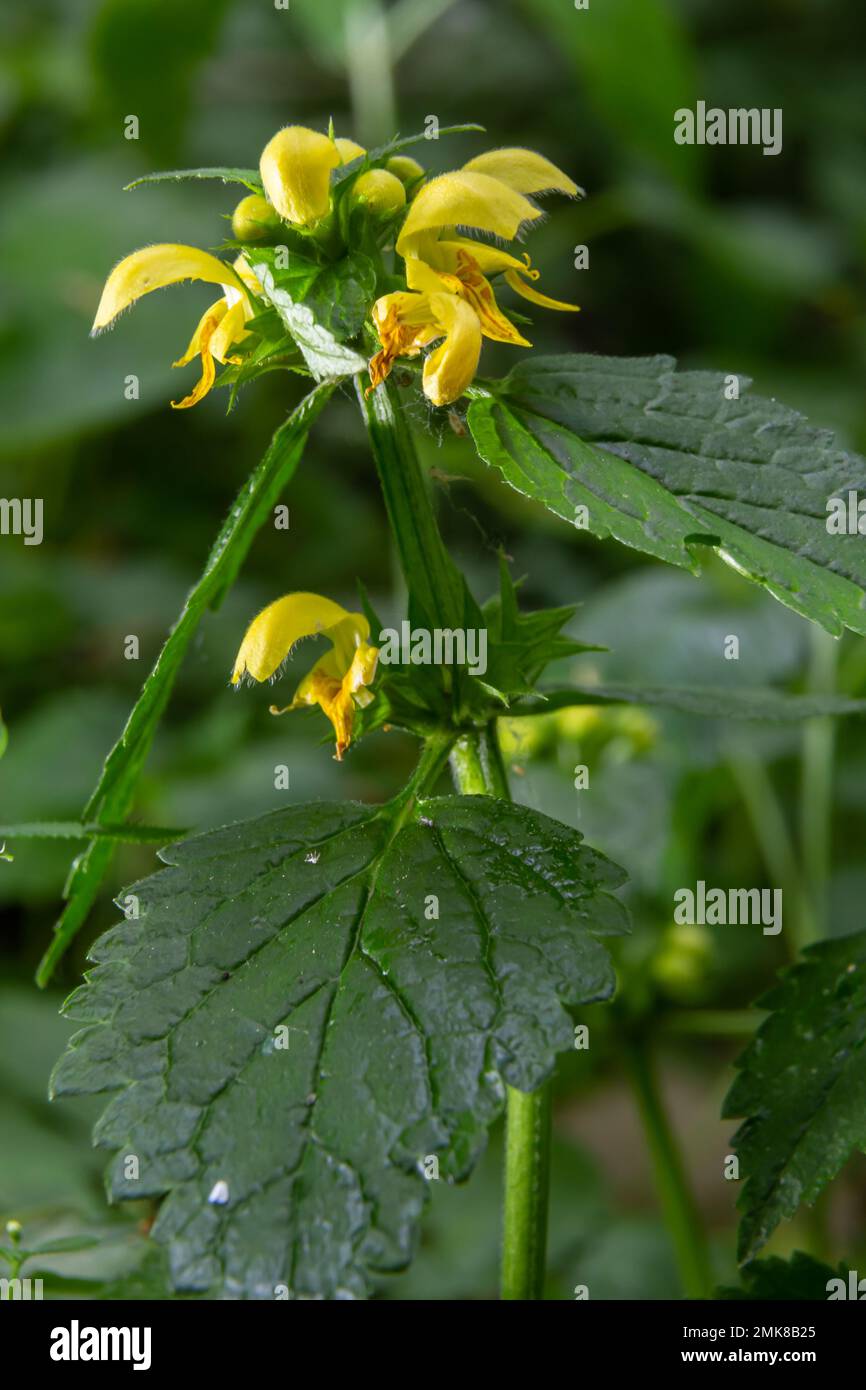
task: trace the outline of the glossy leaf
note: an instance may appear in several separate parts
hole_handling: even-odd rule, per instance
[[[845,626],[866,635],[866,558],[861,535],[828,533],[828,499],[866,492],[866,459],[839,449],[829,431],[816,429],[790,408],[748,392],[748,380],[711,372],[680,372],[671,357],[618,358],[575,355],[527,359],[471,406],[468,419],[479,453],[516,488],[568,521],[679,566],[696,571],[701,546],[713,546],[732,567],[766,588],[779,600],[838,636]],[[736,380],[740,399],[725,398]]]
[[[167,1194],[152,1234],[168,1246],[176,1288],[268,1300],[284,1284],[293,1296],[363,1296],[370,1272],[399,1269],[408,1262],[426,1191],[425,1169],[445,1180],[466,1179],[483,1147],[487,1127],[502,1110],[505,1084],[532,1090],[550,1073],[556,1053],[573,1045],[572,1008],[611,995],[615,976],[599,937],[625,930],[625,911],[609,893],[623,881],[622,871],[582,844],[578,833],[530,810],[485,797],[421,800],[409,816],[352,803],[301,805],[197,837],[163,853],[169,867],[134,887],[141,918],[109,930],[91,950],[97,965],[64,1010],[83,1025],[54,1072],[53,1093],[115,1092],[96,1129],[96,1141],[115,1150],[108,1187],[116,1200]],[[140,1160],[137,1181],[126,1177],[129,1154]]]

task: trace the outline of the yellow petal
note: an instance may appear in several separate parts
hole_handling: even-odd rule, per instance
[[[458,171],[435,178],[422,188],[413,202],[397,241],[398,254],[404,256],[416,254],[429,233],[456,226],[466,226],[509,240],[515,236],[523,223],[535,220],[543,214],[527,199],[498,180],[483,173]]]
[[[231,679],[236,685],[246,673],[259,683],[271,678],[299,640],[319,633],[328,633],[346,619],[352,619],[359,637],[364,641],[369,635],[369,624],[363,614],[350,614],[338,604],[326,597],[306,592],[298,592],[287,595],[271,604],[256,616],[248,628],[238,653]]]
[[[461,248],[457,255],[457,272],[453,278],[461,295],[477,314],[483,335],[489,339],[513,345],[531,346],[530,342],[524,337],[499,308],[492,287],[482,274],[474,257]]]
[[[228,308],[225,298],[221,298],[209,307],[202,316],[193,334],[185,353],[171,365],[175,367],[182,367],[186,365],[202,352],[202,343],[209,340]]]
[[[361,640],[357,645],[349,668],[341,678],[333,677],[324,660],[318,663],[301,683],[289,708],[293,709],[303,705],[318,704],[333,725],[336,737],[336,757],[339,761],[351,742],[356,704],[363,706],[369,703],[371,696],[367,688],[374,678],[378,659],[378,649]],[[274,714],[284,712],[273,709]]]
[[[445,340],[426,360],[423,371],[423,390],[433,404],[438,406],[450,404],[461,396],[474,378],[479,362],[482,340],[480,321],[474,311],[463,299],[455,295],[443,294],[431,297],[430,303],[438,327],[445,335]]]
[[[483,335],[492,340],[514,345],[531,346],[499,308],[492,288],[481,272],[474,256],[474,244],[467,239],[464,243],[439,242],[439,247],[447,246],[454,249],[449,259],[453,269],[448,272],[433,270],[422,261],[409,257],[405,262],[407,283],[412,289],[421,291],[429,295],[446,291],[460,295],[475,311],[479,319]],[[472,255],[463,246],[473,246]],[[515,261],[522,269],[526,269],[523,262]]]
[[[448,258],[447,273],[444,266],[442,270],[434,269],[424,260],[411,256],[406,258],[405,265],[406,283],[410,290],[425,294],[442,293],[443,289],[452,289],[448,281],[453,279],[457,264],[456,255]]]
[[[185,365],[196,350],[201,355],[202,375],[192,392],[179,402],[171,402],[174,409],[183,409],[191,407],[198,403],[212,388],[215,378],[214,357],[211,350],[211,341],[227,312],[226,300],[219,301],[206,312],[198,326],[186,355],[173,366]]]
[[[575,305],[554,299],[536,290],[522,279],[519,272],[508,270],[505,274],[506,282],[522,297],[534,303],[547,308],[562,311],[579,312],[580,306]]]
[[[476,261],[482,273],[489,276],[513,269],[524,275],[530,275],[535,278],[538,272],[531,270],[528,254],[519,259],[498,247],[465,237],[457,237],[437,243],[441,254],[446,251],[451,258],[452,268],[456,268],[459,251],[465,251]]]
[[[142,249],[126,257],[112,270],[105,285],[92,329],[96,333],[107,327],[118,314],[145,294],[162,287],[185,280],[199,280],[226,286],[240,283],[231,267],[208,253],[193,247],[176,244],[156,244]]]
[[[365,148],[356,142],[346,137],[337,137],[333,142],[339,154],[340,158],[339,163],[346,164],[351,162],[357,158],[363,156],[366,152]]]
[[[245,326],[245,305],[241,299],[228,307],[210,341],[210,351],[213,357],[222,363],[236,359],[230,358],[230,349],[248,335]]]
[[[296,225],[307,226],[319,220],[328,213],[330,201],[330,173],[340,162],[340,154],[333,141],[325,135],[301,126],[290,126],[278,131],[267,144],[260,158],[260,172],[268,198],[283,218]]]
[[[465,171],[480,173],[496,178],[520,194],[532,195],[555,190],[573,197],[581,192],[577,184],[555,165],[543,156],[525,148],[504,148],[483,153],[462,166]]]
[[[264,292],[260,282],[250,266],[244,254],[240,253],[233,263],[233,267],[238,277],[249,291],[261,297]],[[248,316],[252,316],[253,310],[250,304]]]

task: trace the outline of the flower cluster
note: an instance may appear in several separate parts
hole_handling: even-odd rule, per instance
[[[554,190],[575,197],[581,191],[564,173],[542,156],[524,149],[499,149],[478,156],[456,171],[431,180],[416,195],[396,240],[396,250],[404,260],[407,289],[382,296],[373,307],[373,317],[382,347],[369,364],[372,387],[386,378],[396,357],[417,355],[425,347],[441,339],[441,344],[425,360],[422,377],[424,392],[435,405],[448,405],[462,395],[476,374],[483,337],[504,343],[531,346],[497,304],[490,278],[499,276],[522,297],[550,309],[569,310],[578,308],[543,295],[530,283],[539,277],[527,254],[519,259],[500,247],[460,233],[459,227],[509,242],[542,215],[530,196]]]
[[[338,258],[351,248],[353,221],[344,213],[358,209],[376,230],[375,247],[393,244],[403,264],[405,287],[380,294],[370,306],[370,323],[381,344],[369,363],[371,390],[385,379],[397,357],[415,357],[428,348],[421,377],[425,394],[436,406],[450,404],[465,392],[477,371],[483,338],[529,347],[529,343],[498,305],[492,282],[499,279],[522,297],[545,307],[570,311],[577,307],[546,297],[533,286],[538,274],[527,255],[518,257],[503,248],[542,215],[533,198],[548,191],[578,196],[578,186],[546,158],[525,149],[500,149],[481,154],[456,171],[427,180],[421,164],[402,154],[377,160],[352,140],[292,125],[277,132],[262,151],[259,168],[261,191],[249,192],[234,209],[232,234],[241,247],[292,238],[319,261]],[[218,284],[222,296],[205,311],[177,367],[201,358],[201,377],[194,389],[174,406],[182,409],[197,403],[214,385],[217,363],[239,365],[256,329],[249,324],[266,308],[262,288],[243,249],[230,264],[209,252],[178,244],[159,244],[137,251],[118,263],[106,282],[93,325],[94,334],[110,326],[124,309],[152,290],[188,279]],[[377,273],[381,289],[389,283],[383,264]]]

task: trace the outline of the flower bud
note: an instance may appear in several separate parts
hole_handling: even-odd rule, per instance
[[[242,199],[237,205],[232,216],[232,231],[236,240],[244,243],[264,240],[281,228],[282,222],[275,210],[262,195],[250,194]]]
[[[263,185],[270,201],[284,219],[295,225],[303,227],[312,226],[328,214],[330,206],[330,173],[341,163],[340,154],[328,136],[301,126],[290,126],[278,131],[266,145],[260,159],[260,169]]]
[[[405,186],[409,187],[425,176],[425,170],[416,159],[406,156],[393,156],[386,162],[386,169],[395,175]]]
[[[339,154],[341,163],[347,164],[364,155],[366,152],[365,148],[356,142],[346,137],[338,137],[334,139],[334,144]]]
[[[352,189],[352,201],[357,204],[362,204],[372,213],[383,216],[390,216],[398,212],[404,207],[406,200],[405,188],[398,177],[384,169],[371,169],[357,178]]]

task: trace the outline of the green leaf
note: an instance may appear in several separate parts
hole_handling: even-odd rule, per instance
[[[123,842],[164,845],[180,838],[188,832],[184,830],[134,824],[109,825],[95,822],[47,821],[0,826],[0,837],[16,838],[105,839]]]
[[[145,184],[194,180],[218,180],[224,183],[242,184],[254,193],[262,193],[263,187],[258,170],[218,166],[156,172],[140,176],[125,186],[124,191],[129,191]]]
[[[811,427],[802,416],[775,401],[748,393],[746,378],[739,378],[740,399],[725,400],[724,389],[731,378],[715,372],[679,372],[672,357],[618,358],[575,355],[527,359],[470,406],[468,419],[480,456],[501,470],[510,485],[574,524],[578,505],[588,508],[588,529],[681,567],[697,570],[696,547],[713,546],[732,567],[767,588],[777,599],[838,636],[845,626],[866,635],[866,557],[860,535],[830,535],[826,527],[828,498],[866,489],[866,460],[835,447],[831,432]]]
[[[366,358],[353,349],[339,342],[332,332],[318,321],[312,308],[304,302],[305,295],[292,294],[287,286],[279,284],[278,277],[265,257],[251,253],[249,258],[253,264],[253,269],[261,284],[265,299],[277,310],[283,323],[300,350],[308,367],[317,381],[335,381],[366,369]]]
[[[117,1151],[107,1180],[115,1200],[167,1194],[152,1235],[169,1246],[174,1286],[237,1297],[270,1298],[282,1283],[296,1296],[363,1296],[370,1272],[401,1269],[411,1257],[414,1228],[427,1197],[423,1161],[436,1156],[442,1180],[464,1180],[483,1148],[487,1127],[503,1108],[504,1084],[532,1090],[551,1072],[556,1053],[573,1045],[572,1008],[611,995],[615,979],[607,952],[596,938],[625,930],[625,910],[609,893],[623,881],[622,871],[582,844],[578,833],[526,808],[485,797],[423,799],[410,811],[334,802],[297,806],[197,837],[164,853],[169,867],[136,886],[141,919],[120,924],[97,941],[90,954],[97,965],[64,1008],[82,1026],[54,1072],[53,1094],[115,1091],[95,1131],[96,1142]],[[139,1156],[139,1180],[124,1178],[124,1156]]]
[[[772,1012],[738,1062],[739,1073],[724,1103],[724,1117],[747,1116],[734,1138],[745,1183],[738,1205],[742,1213],[739,1241],[739,1258],[746,1261],[760,1249],[781,1219],[792,1216],[801,1202],[813,1203],[827,1183],[838,1173],[852,1151],[866,1146],[866,931],[808,947],[803,958],[759,1004]]]
[[[721,1287],[714,1295],[720,1300],[827,1301],[829,1281],[840,1279],[848,1286],[848,1268],[843,1264],[833,1268],[801,1251],[795,1251],[788,1260],[778,1257],[749,1261],[741,1270],[743,1287]]]
[[[83,812],[82,821],[116,824],[129,813],[138,779],[185,653],[206,610],[217,606],[231,586],[255,536],[299,463],[311,426],[331,394],[331,385],[321,385],[305,397],[275,434],[266,453],[240,491],[207,559],[203,574],[191,592],[150,673],[120,737],[107,759],[99,782]],[[57,963],[84,922],[113,856],[113,840],[95,838],[72,865],[65,893],[67,901],[52,940],[37,970],[37,984],[46,985]]]
[[[294,305],[302,303],[310,310],[317,324],[340,343],[353,337],[360,331],[368,315],[376,290],[376,272],[371,258],[360,252],[351,252],[334,262],[319,263],[290,250],[286,268],[277,265],[275,247],[265,247],[247,251],[247,257],[261,281],[261,266],[266,265],[271,275],[271,289],[266,293],[270,303],[275,304],[274,291],[284,291]],[[278,312],[285,323],[285,317],[277,304]]]
[[[818,716],[836,716],[866,713],[866,700],[831,694],[791,694],[759,687],[739,689],[716,689],[705,687],[663,687],[604,683],[538,691],[535,696],[514,702],[511,712],[515,715],[542,714],[576,705],[601,706],[622,703],[666,707],[680,712],[709,718],[778,721],[795,721]]]

